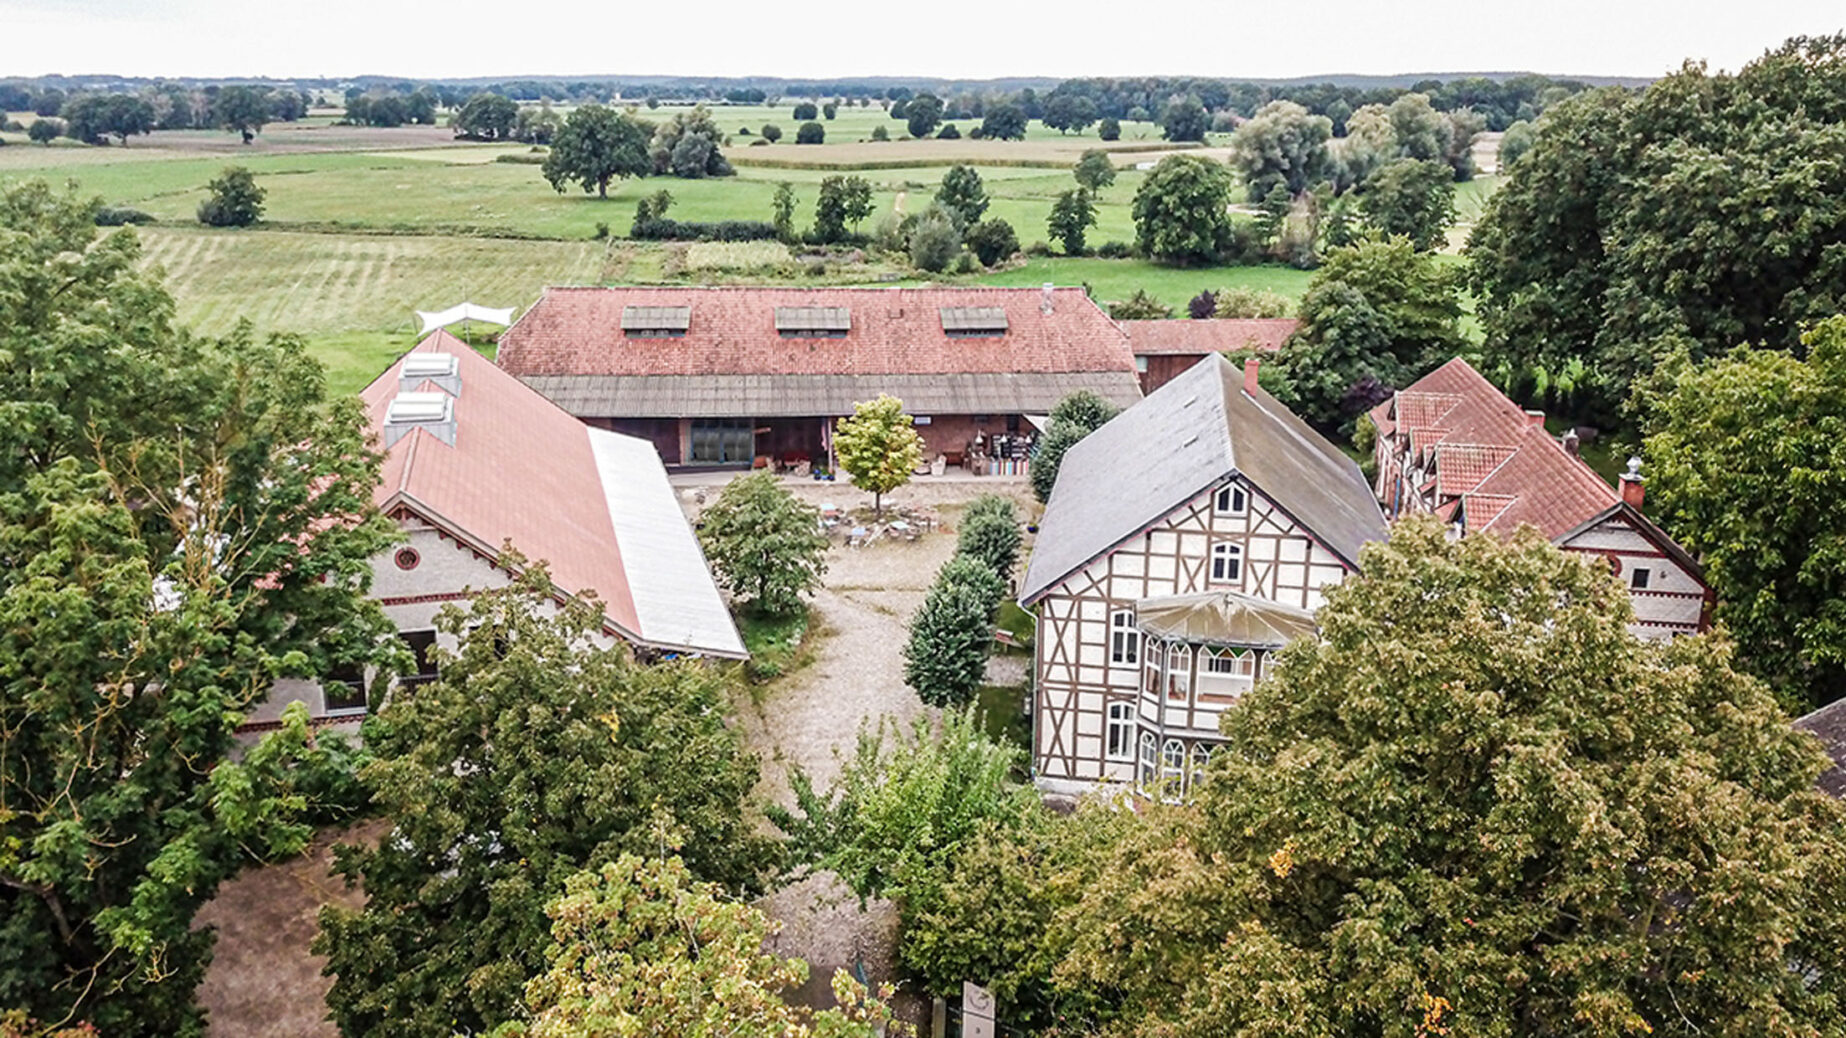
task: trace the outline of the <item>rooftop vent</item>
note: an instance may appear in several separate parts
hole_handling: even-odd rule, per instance
[[[424,429],[447,445],[453,446],[456,438],[456,423],[454,415],[455,398],[444,392],[411,392],[399,393],[388,405],[383,428],[382,445],[386,450],[418,428]]]
[[[776,307],[774,312],[777,331],[784,337],[815,337],[830,338],[845,337],[851,328],[850,310],[843,307]]]
[[[627,338],[677,338],[685,335],[689,327],[690,306],[625,306],[623,310],[622,328]]]
[[[459,372],[459,360],[456,355],[444,352],[409,353],[401,363],[399,387],[400,394],[415,388],[426,382],[432,382],[452,396],[459,397],[461,390],[461,380]]]
[[[971,337],[1004,336],[1009,328],[1006,311],[1000,307],[942,307],[939,312],[944,332],[950,337]]]

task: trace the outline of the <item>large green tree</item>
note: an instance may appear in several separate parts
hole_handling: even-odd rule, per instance
[[[1747,341],[1796,352],[1803,326],[1846,309],[1846,165],[1835,160],[1846,148],[1846,35],[1795,39],[1732,74],[1713,74],[1692,64],[1635,95],[1617,90],[1592,91],[1547,110],[1533,145],[1514,165],[1472,235],[1469,249],[1488,362],[1523,390],[1576,359],[1589,366],[1586,407],[1611,417],[1632,380],[1683,346],[1696,362]]]
[[[1221,163],[1192,155],[1174,155],[1161,160],[1142,182],[1133,199],[1132,209],[1139,247],[1145,255],[1164,262],[1188,264],[1214,262],[1230,251],[1234,238],[1228,211],[1230,174]]]
[[[484,91],[473,94],[454,115],[454,127],[462,134],[488,139],[501,140],[512,137],[519,120],[519,109],[517,103],[500,94]]]
[[[1331,590],[1317,618],[1321,636],[1292,645],[1275,671],[1224,715],[1225,748],[1214,755],[1196,807],[1161,848],[1125,843],[1083,898],[1060,982],[1103,992],[1116,1002],[1117,1033],[1336,1036],[1820,1035],[1846,1028],[1842,808],[1812,785],[1827,761],[1808,735],[1793,730],[1766,687],[1733,669],[1728,642],[1708,637],[1650,644],[1629,633],[1629,594],[1596,560],[1557,551],[1536,531],[1456,539],[1434,518],[1398,523],[1389,543],[1367,547],[1358,576]]]
[[[699,105],[688,111],[678,112],[655,129],[648,148],[654,174],[693,179],[734,175],[734,170],[721,151],[727,140],[706,106]]]
[[[605,106],[591,104],[577,108],[566,118],[542,165],[543,176],[561,194],[568,183],[578,183],[586,193],[594,187],[599,197],[606,198],[609,181],[617,178],[646,176],[652,168],[648,152],[651,129],[639,120]]]
[[[237,765],[228,762],[242,714],[284,676],[315,677],[390,659],[388,623],[366,596],[373,557],[395,538],[395,527],[370,508],[379,459],[365,447],[365,420],[356,402],[328,399],[320,368],[295,338],[256,341],[244,330],[221,342],[194,338],[172,325],[173,304],[154,274],[145,272],[133,230],[97,235],[96,205],[31,181],[0,192],[0,429],[0,942],[0,1004],[23,1007],[43,1021],[86,1020],[108,1035],[198,1035],[203,1024],[192,995],[211,957],[212,932],[193,928],[194,913],[242,863],[299,849],[326,800],[297,766],[309,746],[303,717]]]
[[[940,98],[928,93],[921,93],[907,102],[904,112],[908,131],[912,137],[921,139],[930,135],[942,121],[944,105]]]
[[[273,115],[275,102],[267,88],[250,86],[232,85],[220,88],[212,103],[212,118],[218,127],[241,134],[242,143],[249,144]]]
[[[760,909],[728,898],[719,887],[698,881],[679,857],[651,859],[631,854],[596,869],[569,877],[564,894],[546,908],[552,930],[544,971],[527,983],[525,998],[532,1022],[511,1022],[493,1031],[496,1038],[605,1038],[618,1035],[670,1035],[679,1038],[728,1038],[739,1035],[773,1035],[779,1038],[873,1038],[883,1034],[894,1018],[885,1004],[843,970],[836,971],[832,985],[839,1008],[816,1010],[789,1005],[786,993],[808,979],[807,963],[765,950],[777,927]]]
[[[574,873],[673,843],[700,880],[751,890],[774,864],[774,847],[743,814],[759,770],[722,721],[726,699],[722,674],[699,660],[640,667],[620,649],[598,650],[587,639],[601,627],[599,604],[577,599],[546,616],[553,596],[542,565],[534,565],[514,584],[439,615],[437,628],[461,639],[459,653],[443,654],[440,678],[390,702],[369,721],[364,735],[375,758],[361,773],[392,829],[377,845],[337,848],[337,872],[366,891],[362,909],[325,908],[315,946],[335,979],[327,1001],[344,1035],[446,1038],[459,1030],[479,1032],[515,1017],[523,985],[543,964],[547,930],[544,909]]]
[[[856,228],[873,210],[871,186],[864,178],[854,175],[841,176],[830,176],[822,179],[817,196],[813,229],[813,236],[823,243],[843,240],[848,234],[847,228],[849,224]]]
[[[1055,201],[1047,219],[1047,235],[1060,243],[1066,255],[1080,256],[1086,253],[1088,229],[1096,223],[1097,213],[1092,194],[1086,189],[1080,187],[1062,192]]]
[[[1049,501],[1064,455],[1070,447],[1119,413],[1119,408],[1091,390],[1078,390],[1061,399],[1052,410],[1045,435],[1035,444],[1028,477],[1035,496],[1042,503]]]
[[[1231,141],[1231,165],[1240,173],[1252,200],[1260,199],[1279,183],[1285,185],[1293,196],[1301,193],[1324,174],[1328,161],[1328,143],[1332,135],[1332,122],[1324,116],[1313,115],[1304,107],[1291,101],[1279,100],[1267,104],[1236,130]]]
[[[985,559],[958,553],[942,566],[925,599],[911,619],[909,636],[903,652],[905,681],[925,704],[938,707],[962,707],[972,702],[985,678],[986,663],[994,641],[994,616],[1006,589],[1004,579]]]
[[[882,511],[882,495],[907,484],[922,458],[922,440],[913,427],[911,416],[903,412],[902,400],[881,394],[877,399],[856,404],[854,415],[838,420],[833,441],[840,468],[848,474],[854,486],[873,494],[875,512]]]
[[[1455,221],[1454,181],[1450,167],[1441,162],[1405,158],[1388,163],[1371,172],[1361,187],[1358,208],[1368,226],[1382,236],[1403,236],[1420,251],[1433,251],[1446,244],[1448,228]]]
[[[990,203],[982,178],[973,167],[965,165],[954,165],[944,175],[935,197],[936,203],[955,213],[963,227],[971,226],[980,220],[987,210]]]
[[[1743,350],[1693,367],[1679,359],[1657,372],[1643,412],[1650,504],[1681,543],[1701,557],[1718,598],[1717,617],[1730,628],[1741,662],[1776,688],[1790,707],[1801,712],[1846,695],[1846,318],[1836,316],[1804,336],[1805,362],[1774,349]]]
[[[780,485],[773,473],[763,471],[732,480],[699,518],[699,540],[720,582],[752,608],[767,614],[786,614],[801,609],[801,596],[819,588],[826,569],[827,538],[820,531],[820,513]]]
[[[1358,415],[1439,364],[1459,354],[1466,344],[1460,329],[1461,308],[1458,274],[1431,254],[1417,252],[1407,239],[1364,240],[1350,247],[1330,249],[1300,305],[1301,325],[1264,372],[1264,385],[1304,417],[1329,432],[1344,428]]]

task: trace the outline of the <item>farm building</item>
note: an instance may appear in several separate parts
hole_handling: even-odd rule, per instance
[[[1265,676],[1275,651],[1310,632],[1325,589],[1356,570],[1362,544],[1387,537],[1385,521],[1358,466],[1257,385],[1255,359],[1241,370],[1219,355],[1201,361],[1075,445],[1064,457],[1022,585],[1020,602],[1037,617],[1033,752],[1036,780],[1050,792],[1079,792],[1100,782],[1127,783],[1150,795],[1182,796],[1221,738],[1217,723],[1223,708]]]
[[[1695,560],[1643,514],[1644,485],[1635,462],[1621,479],[1620,494],[1577,457],[1575,433],[1554,439],[1544,428],[1544,413],[1522,410],[1459,357],[1401,391],[1370,413],[1376,428],[1377,494],[1388,516],[1431,511],[1463,533],[1508,532],[1529,523],[1565,550],[1602,555],[1630,589],[1636,615],[1634,631],[1641,636],[1659,638],[1706,629],[1715,597]]]
[[[1118,322],[1129,337],[1143,393],[1150,393],[1208,356],[1243,351],[1275,352],[1294,333],[1300,322],[1290,318],[1253,318],[1249,319],[1201,319],[1130,320]]]
[[[951,466],[979,454],[1021,472],[1037,418],[1074,390],[1089,389],[1124,407],[1141,398],[1127,337],[1080,288],[874,288],[688,287],[551,288],[502,336],[498,357],[501,367],[591,425],[649,439],[669,466],[798,466],[828,463],[833,424],[863,402],[887,393],[903,401],[925,443],[925,459],[941,457]]]
[[[507,585],[513,576],[501,547],[510,545],[532,562],[545,561],[560,597],[593,593],[604,611],[600,643],[607,649],[622,643],[643,657],[676,653],[742,659],[745,649],[657,456],[648,442],[585,426],[448,333],[437,331],[403,356],[361,394],[384,460],[374,503],[403,528],[404,542],[373,561],[373,593],[417,661],[417,671],[401,680],[412,685],[437,675],[431,647],[455,648],[434,626],[436,611],[479,590]],[[346,674],[315,681],[281,681],[270,701],[251,713],[255,725],[278,717],[287,701],[302,700],[317,719],[358,718],[368,706],[370,675]]]

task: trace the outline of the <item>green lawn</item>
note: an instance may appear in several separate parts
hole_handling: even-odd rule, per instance
[[[1143,260],[1051,257],[1030,260],[1020,267],[977,277],[977,283],[1010,286],[1029,286],[1050,282],[1062,285],[1087,284],[1097,300],[1113,302],[1125,299],[1137,289],[1144,289],[1183,316],[1186,302],[1201,291],[1232,287],[1259,289],[1297,300],[1305,291],[1312,273],[1282,266],[1180,268],[1160,265]]]

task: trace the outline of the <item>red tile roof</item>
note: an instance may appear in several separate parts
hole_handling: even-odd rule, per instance
[[[1382,434],[1404,436],[1415,451],[1435,451],[1439,498],[1462,497],[1462,514],[1470,533],[1484,529],[1509,530],[1528,522],[1554,540],[1619,502],[1618,493],[1545,431],[1541,423],[1500,392],[1464,360],[1457,357],[1373,409],[1372,415]]]
[[[586,426],[449,334],[438,330],[409,351],[450,353],[458,358],[462,392],[454,403],[455,441],[451,447],[423,428],[413,430],[387,449],[375,502],[387,512],[402,503],[431,523],[487,552],[496,554],[507,540],[531,561],[546,560],[556,586],[572,595],[594,588],[611,625],[633,640],[641,627]],[[382,429],[388,406],[399,390],[401,357],[360,394],[375,429]]]
[[[1043,313],[1041,288],[821,288],[697,287],[551,288],[501,337],[497,361],[503,369],[521,377],[556,375],[672,376],[679,375],[891,375],[1135,372],[1128,338],[1080,288],[1052,289],[1052,313]],[[851,311],[851,330],[842,338],[783,338],[774,322],[776,307],[844,307]],[[626,338],[621,328],[624,307],[690,307],[689,327],[682,338]],[[944,333],[940,311],[944,307],[997,307],[1005,309],[1009,328],[1004,336],[951,338]]]
[[[1138,320],[1117,322],[1128,335],[1135,355],[1204,355],[1216,352],[1230,352],[1248,349],[1276,351],[1298,326],[1298,320],[1285,318],[1188,320],[1190,319]]]

